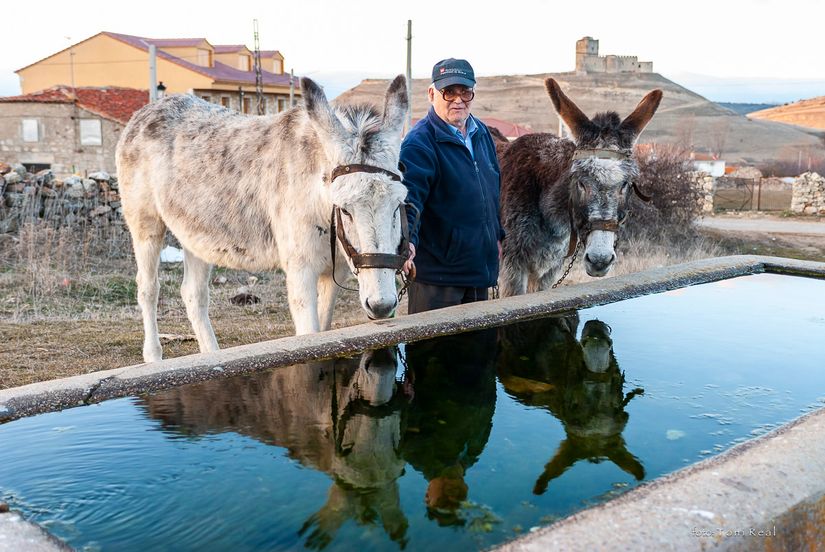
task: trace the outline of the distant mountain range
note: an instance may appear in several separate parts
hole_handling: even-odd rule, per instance
[[[657,73],[639,74],[596,74],[578,75],[572,72],[550,74],[479,77],[473,113],[482,119],[492,117],[529,127],[538,132],[558,132],[559,123],[544,86],[544,78],[553,76],[567,94],[589,117],[600,111],[615,110],[623,117],[628,115],[647,92],[657,88],[663,90],[664,96],[658,112],[640,138],[641,143],[673,143],[685,145],[698,152],[715,153],[732,163],[757,164],[778,159],[797,157],[799,151],[823,150],[820,132],[776,122],[750,119],[732,110],[721,106]],[[371,79],[340,95],[338,101],[367,101],[380,105],[389,80]],[[430,106],[425,98],[429,79],[414,79],[412,109],[414,118],[422,117]]]
[[[723,102],[727,103],[782,104],[823,95],[825,91],[825,79],[781,79],[764,77],[760,78],[720,77],[690,73],[668,74],[667,78],[717,103]]]
[[[769,109],[776,106],[776,104],[745,103],[743,103],[715,102],[719,105],[741,115],[746,115],[749,113],[762,110]]]

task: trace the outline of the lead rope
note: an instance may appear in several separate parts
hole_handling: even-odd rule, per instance
[[[564,272],[557,282],[551,286],[551,289],[556,289],[565,279],[569,274],[582,247],[582,243],[580,240],[577,244],[575,251],[569,263]]]

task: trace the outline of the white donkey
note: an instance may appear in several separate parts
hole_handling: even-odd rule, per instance
[[[393,171],[397,168],[403,122],[409,105],[404,76],[398,76],[387,89],[383,116],[368,106],[331,107],[319,86],[305,77],[301,83],[303,105],[274,116],[246,116],[188,95],[170,96],[138,110],[122,133],[116,155],[124,215],[132,236],[137,266],[137,298],[142,311],[144,330],[143,358],[147,362],[161,359],[157,320],[159,254],[167,227],[184,247],[184,274],[181,293],[202,353],[219,349],[208,314],[208,283],[212,265],[252,271],[284,269],[290,310],[298,335],[329,329],[338,285],[350,268],[357,276],[361,304],[371,318],[391,317],[398,303],[394,276],[407,256],[407,244],[402,242],[403,206],[407,191]],[[344,252],[335,263],[336,234]]]

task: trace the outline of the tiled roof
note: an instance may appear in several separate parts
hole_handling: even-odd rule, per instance
[[[535,132],[530,128],[507,121],[491,117],[486,117],[481,120],[487,125],[495,127],[504,134],[507,138],[518,137]]]
[[[279,50],[261,50],[260,53],[262,57],[273,57],[277,55],[278,56],[283,57]]]
[[[255,85],[255,73],[250,71],[242,71],[216,61],[213,67],[204,67],[180,58],[158,49],[157,56],[196,72],[211,78],[216,81],[226,83]],[[156,40],[137,36],[106,32],[102,32],[106,35],[131,45],[147,52],[150,43],[158,44]],[[263,84],[278,86],[289,86],[290,75],[286,74],[275,74],[262,70]]]
[[[215,53],[231,53],[240,51],[246,49],[246,45],[214,45],[213,48]]]
[[[209,43],[205,38],[182,38],[180,39],[145,39],[150,43],[160,47],[196,47],[204,42]]]
[[[110,87],[79,87],[75,89],[77,100],[77,105],[104,118],[125,124],[129,121],[133,113],[149,102],[148,91],[128,88]],[[22,102],[39,103],[62,103],[71,104],[73,100],[72,88],[64,86],[57,86],[49,89],[25,95],[6,97],[0,97],[0,103]]]

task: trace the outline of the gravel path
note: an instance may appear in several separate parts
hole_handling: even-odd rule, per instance
[[[737,218],[705,217],[698,221],[699,226],[713,229],[729,231],[798,234],[825,235],[825,220],[815,221],[805,221],[765,218]]]

